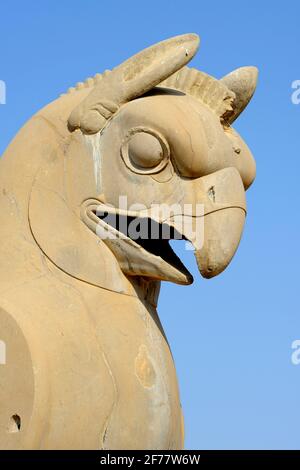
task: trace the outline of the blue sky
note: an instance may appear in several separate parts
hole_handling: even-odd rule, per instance
[[[158,41],[177,34],[196,32],[201,36],[201,47],[192,65],[218,78],[241,65],[255,65],[260,69],[259,85],[254,99],[235,125],[252,150],[257,162],[257,179],[247,194],[248,214],[244,235],[239,249],[230,267],[220,277],[207,281],[199,277],[192,253],[184,250],[181,244],[176,249],[194,276],[196,282],[188,288],[164,283],[161,293],[159,311],[176,363],[185,418],[186,449],[300,449],[300,367],[291,363],[291,343],[300,337],[299,278],[299,216],[300,196],[299,190],[300,158],[299,151],[300,105],[291,104],[292,82],[300,78],[300,62],[297,48],[300,42],[300,2],[264,2],[216,1],[212,2],[195,0],[106,2],[92,0],[34,1],[11,1],[1,3],[0,53],[0,78],[7,84],[7,105],[0,105],[0,155],[26,119],[78,81],[116,65],[139,50]]]

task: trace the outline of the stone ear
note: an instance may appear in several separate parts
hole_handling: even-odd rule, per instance
[[[99,132],[105,124],[108,118],[117,110],[119,106],[142,95],[160,83],[187,64],[194,57],[199,45],[199,37],[195,34],[184,34],[186,35],[177,36],[158,43],[140,52],[124,62],[110,72],[103,75],[103,77],[86,98],[74,109],[69,118],[68,124],[70,130],[81,129],[83,133],[92,134]]]
[[[245,66],[237,69],[220,79],[221,83],[227,86],[228,89],[234,92],[235,96],[232,106],[233,110],[226,117],[226,119],[229,124],[233,123],[249,103],[255,91],[257,83],[258,73],[258,68],[251,66]]]

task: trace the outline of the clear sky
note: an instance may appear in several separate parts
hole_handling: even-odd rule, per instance
[[[197,32],[203,42],[192,65],[218,78],[241,65],[256,65],[260,71],[258,88],[254,99],[235,125],[252,150],[257,162],[257,179],[247,194],[248,217],[241,245],[232,263],[225,273],[209,281],[200,278],[192,252],[186,252],[179,241],[177,251],[193,274],[196,282],[188,288],[165,283],[162,288],[159,311],[176,363],[185,418],[186,449],[300,449],[300,365],[292,365],[292,341],[300,339],[299,278],[299,209],[300,203],[299,178],[300,172],[299,153],[300,105],[291,104],[292,82],[300,78],[300,62],[298,49],[300,42],[300,2],[225,1],[177,0],[126,1],[67,0],[21,1],[11,0],[0,5],[0,78],[7,84],[7,105],[0,105],[0,155],[24,122],[36,111],[78,81],[116,65],[144,47],[171,36],[188,32]]]

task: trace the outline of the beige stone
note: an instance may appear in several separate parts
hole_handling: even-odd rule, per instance
[[[174,363],[156,308],[161,279],[185,285],[192,282],[192,276],[172,251],[167,239],[137,240],[121,234],[120,226],[107,220],[128,224],[151,222],[157,230],[169,229],[193,242],[200,271],[207,278],[217,275],[225,269],[236,251],[241,235],[246,214],[245,191],[255,178],[255,164],[249,149],[231,125],[250,100],[255,89],[257,73],[254,67],[244,67],[219,80],[186,66],[198,49],[199,37],[189,34],[166,40],[141,52],[116,68],[78,85],[36,114],[21,130],[5,152],[0,163],[1,198],[0,207],[0,339],[6,347],[6,364],[0,364],[0,448],[5,449],[178,449],[183,447],[183,422]],[[204,222],[203,236],[198,238],[196,228]],[[120,207],[120,196],[126,197],[127,207]],[[160,208],[156,214],[151,211],[154,204]],[[169,206],[176,206],[175,212],[168,212]],[[202,213],[197,213],[197,204],[202,206]]]

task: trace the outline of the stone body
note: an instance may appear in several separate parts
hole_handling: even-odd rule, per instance
[[[257,73],[253,67],[240,68],[220,81],[185,66],[196,52],[199,41],[197,35],[183,35],[163,42],[143,51],[112,71],[87,80],[40,111],[22,128],[0,160],[0,261],[0,339],[6,344],[6,365],[1,364],[0,411],[0,449],[179,449],[183,447],[183,422],[175,369],[171,353],[156,310],[160,281],[165,280],[185,284],[192,283],[192,275],[159,239],[154,251],[128,237],[106,239],[100,234],[117,231],[98,215],[101,210],[120,215],[119,195],[127,196],[128,206],[138,203],[145,207],[128,212],[131,218],[149,218],[151,204],[176,204],[180,211],[168,218],[162,212],[153,221],[178,229],[178,221],[187,218],[191,224],[201,216],[205,221],[204,240],[200,243],[190,232],[182,234],[193,243],[200,272],[208,278],[218,274],[228,265],[239,243],[246,213],[244,193],[255,177],[255,165],[249,149],[231,126],[254,93]],[[193,205],[203,203],[204,211],[202,215],[184,213],[186,205]]]

